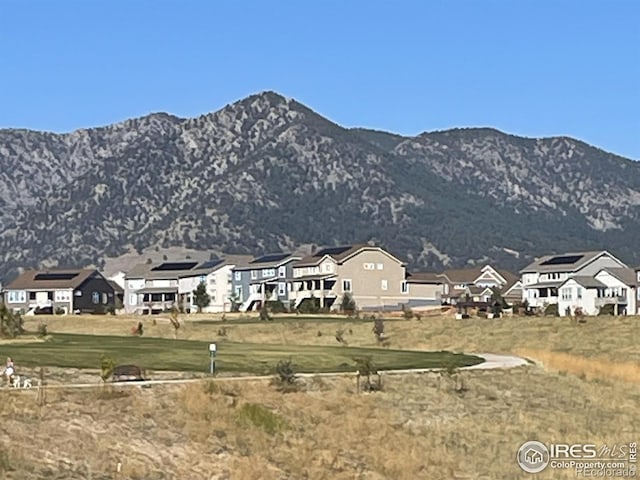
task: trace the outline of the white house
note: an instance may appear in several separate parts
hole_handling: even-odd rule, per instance
[[[637,288],[636,274],[633,269],[625,268],[607,268],[601,270],[593,277],[576,276],[564,282],[559,288],[559,294],[558,307],[560,316],[565,316],[569,314],[573,314],[579,306],[586,315],[597,315],[601,308],[611,305],[610,309],[613,314],[635,314],[637,310],[636,292]]]
[[[232,255],[221,259],[211,260],[200,265],[190,271],[181,273],[178,279],[178,291],[179,301],[187,312],[197,312],[198,308],[195,304],[193,292],[203,281],[210,299],[210,304],[202,310],[207,313],[227,312],[231,311],[232,277],[232,270],[237,267],[244,266],[251,260],[252,256]]]
[[[582,277],[581,282],[587,282],[586,278],[594,278],[602,269],[626,269],[628,266],[607,251],[591,251],[589,252],[579,252],[545,256],[533,262],[521,271],[522,291],[523,299],[531,308],[544,308],[550,304],[559,304],[558,289],[569,279],[575,277]],[[566,298],[558,309],[562,313],[573,299]],[[563,288],[578,289],[578,282],[574,282]],[[576,297],[579,292],[575,289]],[[595,286],[589,288],[599,288]]]

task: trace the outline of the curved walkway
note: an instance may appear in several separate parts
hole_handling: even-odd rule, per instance
[[[143,386],[192,383],[215,379],[216,382],[221,381],[260,381],[273,379],[273,375],[234,375],[236,376],[203,377],[188,379],[111,382],[106,384],[113,386]],[[521,357],[486,353],[470,354],[483,358],[484,362],[471,366],[461,367],[460,370],[475,370],[508,369],[528,365],[527,361]],[[439,371],[443,368],[422,368],[420,369],[380,370],[383,375],[392,375],[426,373]],[[300,373],[295,375],[301,378],[355,376],[357,372],[327,372],[323,373]],[[70,384],[47,384],[45,389],[97,388],[95,387],[103,387],[105,383]],[[37,391],[39,387],[35,385],[31,388],[19,388],[1,389],[7,391],[22,392]]]

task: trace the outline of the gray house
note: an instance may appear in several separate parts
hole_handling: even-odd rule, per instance
[[[4,300],[9,309],[26,313],[54,313],[58,310],[62,310],[66,313],[105,313],[109,310],[115,308],[115,294],[113,286],[101,273],[93,269],[52,269],[43,271],[27,270],[6,287]]]
[[[302,258],[289,253],[266,254],[255,259],[244,266],[238,266],[232,270],[232,289],[234,297],[240,305],[240,311],[248,311],[258,309],[267,301],[280,301],[285,307],[289,308],[289,293],[293,276],[293,263]]]

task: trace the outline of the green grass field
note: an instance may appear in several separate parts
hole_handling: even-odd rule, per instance
[[[190,340],[120,336],[67,334],[55,333],[45,341],[41,341],[0,344],[0,356],[12,356],[17,364],[30,367],[47,366],[77,368],[99,368],[102,354],[109,356],[118,364],[134,364],[146,369],[198,372],[206,372],[209,368],[209,342]],[[297,372],[355,371],[355,358],[370,356],[374,365],[380,370],[414,368],[427,368],[458,367],[480,363],[482,359],[474,356],[444,352],[428,352],[374,348],[362,348],[342,346],[265,344],[223,341],[218,343],[216,366],[218,372],[235,373],[268,374],[273,372],[278,361],[290,358]]]

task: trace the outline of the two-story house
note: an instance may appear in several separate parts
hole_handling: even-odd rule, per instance
[[[523,293],[523,301],[527,302],[530,308],[536,309],[543,308],[550,304],[558,304],[558,290],[569,279],[575,277],[581,277],[577,282],[573,282],[563,288],[577,289],[580,282],[584,283],[589,279],[590,288],[602,288],[599,284],[592,281],[596,275],[604,269],[611,269],[628,268],[625,264],[607,251],[587,251],[543,256],[521,270],[521,277]],[[559,312],[566,310],[566,306],[564,302],[559,308]],[[576,289],[576,298],[579,293]],[[581,288],[586,288],[583,284]]]
[[[126,313],[159,313],[169,309],[178,304],[178,288],[179,278],[192,272],[201,262],[194,260],[187,260],[183,261],[169,261],[161,263],[149,263],[137,265],[125,275],[124,309]]]
[[[226,255],[222,258],[212,259],[201,263],[191,270],[179,273],[178,278],[178,302],[187,313],[199,311],[194,299],[193,291],[202,283],[206,284],[206,292],[209,296],[210,304],[206,307],[202,311],[208,313],[225,312],[230,312],[232,307],[232,296],[233,292],[232,269],[247,266],[253,257],[244,255]]]
[[[408,303],[409,295],[406,285],[405,263],[379,246],[362,244],[323,248],[293,264],[293,283],[290,295],[292,306],[297,308],[305,301],[318,301],[320,307],[325,307],[339,311],[344,294],[349,293],[359,308],[364,310],[383,309],[399,309],[402,304]]]
[[[44,311],[54,313],[58,310],[62,310],[66,313],[105,313],[115,307],[115,297],[114,288],[111,284],[99,271],[92,269],[51,269],[43,271],[31,270],[26,271],[6,286],[4,299],[8,307],[15,311],[29,312]]]
[[[443,303],[454,304],[468,299],[474,302],[486,303],[490,301],[496,289],[508,303],[521,300],[521,287],[520,278],[508,271],[495,268],[490,265],[485,266],[465,269],[448,269],[437,275],[443,282]]]
[[[444,284],[444,280],[436,273],[420,272],[411,273],[407,271],[405,282],[401,289],[402,293],[407,295],[408,299],[405,305],[410,308],[415,307],[437,305],[441,305]]]
[[[285,308],[289,308],[289,294],[293,272],[292,265],[302,257],[289,253],[275,253],[258,257],[244,265],[239,265],[232,269],[232,285],[234,301],[240,304],[239,311],[247,311],[259,309],[267,302],[274,301],[280,301]]]
[[[616,315],[637,313],[637,274],[632,268],[604,268],[592,276],[576,275],[565,280],[558,288],[558,315],[563,316],[573,315],[579,307],[585,315],[596,315],[604,308],[609,308],[610,313]]]

